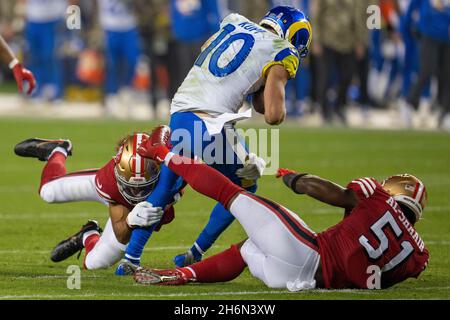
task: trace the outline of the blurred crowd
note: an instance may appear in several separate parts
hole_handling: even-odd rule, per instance
[[[222,18],[232,12],[239,12],[257,23],[270,7],[277,5],[291,5],[305,11],[313,23],[314,33],[310,57],[303,61],[297,77],[288,84],[287,105],[289,117],[301,117],[313,113],[320,114],[324,122],[347,124],[347,106],[356,106],[368,117],[370,109],[396,109],[403,125],[411,126],[414,113],[437,114],[441,126],[450,109],[450,0],[195,0],[1,0],[0,5],[0,32],[27,66],[35,73],[39,85],[31,100],[54,102],[77,99],[102,101],[108,114],[115,115],[122,105],[133,106],[132,99],[138,95],[145,96],[151,106],[167,105],[193,64],[205,40],[217,31]],[[81,29],[68,29],[67,19],[77,19],[77,11],[67,10],[71,4],[81,7]],[[8,76],[8,72],[2,72],[2,79]]]

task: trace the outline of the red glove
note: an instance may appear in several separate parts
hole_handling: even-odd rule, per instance
[[[11,69],[12,69],[15,79],[17,83],[18,87],[20,93],[23,93],[23,85],[24,81],[28,81],[29,85],[29,90],[28,88],[27,94],[30,95],[33,91],[36,86],[36,81],[34,76],[32,72],[24,68],[23,67],[20,63],[16,62],[14,65],[14,61]]]
[[[281,169],[278,169],[276,177],[279,178],[283,177],[289,174],[298,174],[298,172],[287,169],[279,168]]]
[[[162,144],[159,142],[153,142],[152,139],[148,139],[144,138],[140,146],[137,150],[138,154],[143,157],[149,159],[151,159],[155,161],[159,164],[163,163],[167,155],[170,151],[166,145]]]
[[[144,138],[141,143],[139,148],[137,150],[138,154],[145,158],[154,160],[160,164],[163,163],[165,158],[170,151],[171,146],[170,141],[170,136],[171,132],[169,127],[165,126],[160,126],[154,130],[149,138]]]

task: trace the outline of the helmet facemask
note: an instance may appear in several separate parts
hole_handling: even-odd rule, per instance
[[[121,194],[125,199],[128,202],[133,205],[135,205],[146,200],[150,195],[154,189],[158,180],[159,172],[154,174],[154,179],[150,181],[145,181],[145,178],[142,177],[138,178],[132,177],[128,182],[119,174],[116,165],[115,170],[114,169],[117,182],[118,189]]]

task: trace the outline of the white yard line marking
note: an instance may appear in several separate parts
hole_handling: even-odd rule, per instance
[[[42,295],[38,294],[34,295],[12,295],[0,296],[0,300],[9,299],[35,299],[39,298],[43,299],[48,298],[52,299],[67,298],[83,298],[100,296],[107,297],[115,297],[138,298],[170,298],[191,297],[200,296],[198,297],[209,296],[237,296],[254,295],[258,295],[285,294],[290,292],[284,291],[245,291],[241,292],[213,292],[195,293],[189,294],[185,293],[163,294],[96,294],[78,294],[70,295],[66,294],[54,295]]]
[[[13,299],[52,299],[73,298],[71,299],[79,298],[102,297],[146,298],[178,298],[189,297],[236,296],[261,295],[299,294],[318,293],[341,293],[346,294],[369,295],[373,293],[380,293],[384,291],[356,290],[352,289],[334,290],[329,290],[319,289],[317,290],[307,291],[292,293],[286,290],[272,291],[248,291],[226,292],[213,292],[191,293],[156,294],[114,294],[116,293],[108,294],[77,294],[71,295],[67,294],[45,295],[47,294],[25,295],[8,295],[0,296],[0,300]],[[450,286],[445,287],[422,287],[414,288],[414,290],[449,290]],[[410,291],[410,288],[398,288],[397,291]]]
[[[41,279],[67,279],[68,276],[58,275],[37,275],[35,276],[23,276],[11,277],[12,279],[19,280]],[[83,275],[82,278],[85,279],[93,279],[110,278],[107,276],[97,276],[93,275],[87,276],[88,275]]]

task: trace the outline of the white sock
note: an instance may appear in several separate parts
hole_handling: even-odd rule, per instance
[[[60,147],[58,147],[54,149],[48,158],[49,160],[53,155],[53,154],[57,152],[62,153],[67,159],[68,155],[67,152],[64,148]]]

